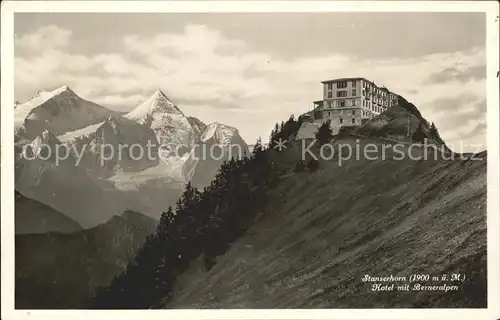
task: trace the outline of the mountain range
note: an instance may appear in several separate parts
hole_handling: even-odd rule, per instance
[[[53,232],[34,234],[17,234],[15,240],[16,278],[16,308],[29,309],[33,308],[64,309],[74,309],[85,308],[93,293],[98,287],[107,285],[115,276],[122,272],[144,242],[147,236],[153,233],[157,224],[157,220],[133,211],[127,211],[119,215],[114,216],[104,223],[90,229],[80,230],[69,233]]]
[[[208,158],[202,159],[193,164],[189,157],[196,149],[196,145],[205,143],[206,137],[216,131],[218,135],[209,141],[213,143],[220,141],[226,149],[228,140],[237,143],[244,149],[249,148],[235,128],[217,123],[207,125],[197,118],[187,116],[160,90],[155,91],[152,95],[128,113],[119,113],[81,98],[68,85],[49,91],[39,91],[36,96],[25,103],[16,104],[14,111],[15,117],[16,189],[24,195],[60,211],[85,228],[93,227],[128,209],[137,211],[157,218],[169,205],[173,205],[182,192],[185,183],[194,177],[199,185],[207,184],[217,171],[204,172],[207,167],[218,167],[223,160]],[[57,148],[63,154],[67,157],[55,157]]]

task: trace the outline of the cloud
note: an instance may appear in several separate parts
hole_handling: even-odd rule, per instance
[[[452,149],[458,152],[471,150],[476,151],[479,149],[485,149],[486,145],[486,98],[469,94],[463,94],[453,98],[444,98],[436,100],[434,104],[436,120],[438,128],[443,138]]]
[[[441,114],[448,115],[453,111],[460,111],[460,108],[465,105],[477,102],[480,98],[476,94],[470,93],[464,93],[454,97],[443,97],[435,100],[432,104],[433,111],[437,114]],[[484,110],[480,106],[477,110],[485,112],[487,110]],[[476,106],[479,106],[479,103],[476,103]],[[485,107],[485,100],[483,100],[484,105]]]
[[[425,117],[435,122],[445,140],[459,139],[457,128],[464,127],[464,132],[469,131],[479,134],[478,120],[486,111],[473,105],[485,97],[485,80],[481,73],[485,57],[484,47],[472,50],[433,54],[420,57],[380,59],[360,59],[334,52],[313,56],[304,56],[293,59],[283,59],[264,51],[255,49],[242,39],[229,38],[221,32],[203,25],[188,25],[180,32],[162,32],[147,36],[132,34],[123,35],[114,52],[101,52],[91,55],[76,54],[72,52],[71,31],[58,28],[57,45],[38,51],[35,46],[25,46],[33,51],[16,53],[15,70],[16,98],[33,95],[37,89],[67,84],[83,97],[117,110],[129,111],[160,87],[188,115],[196,116],[205,122],[218,121],[237,127],[244,138],[252,143],[257,136],[267,137],[275,122],[288,118],[291,113],[298,115],[311,109],[312,101],[321,99],[322,89],[320,81],[333,78],[359,76],[365,77],[402,95],[417,105]],[[54,26],[49,26],[34,33],[21,36],[21,44],[33,42],[48,30],[55,31]],[[475,121],[465,121],[466,117],[475,117],[474,111],[478,115]],[[436,74],[436,65],[441,66],[442,70]]]
[[[136,104],[138,104],[148,98],[145,96],[140,94],[130,95],[126,95],[116,94],[114,95],[103,95],[95,96],[95,97],[92,101],[102,105],[112,105],[114,106],[127,105],[131,103]]]
[[[72,32],[66,29],[62,29],[57,26],[53,25],[49,25],[44,27],[39,28],[36,32],[29,34],[24,35],[14,40],[15,46],[23,48],[28,48],[33,51],[48,50],[52,48],[59,48],[66,47],[69,43]]]

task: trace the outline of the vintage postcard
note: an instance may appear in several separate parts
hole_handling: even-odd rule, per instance
[[[499,6],[497,2],[405,1],[222,1],[6,1],[2,3],[1,179],[2,295],[2,319],[108,318],[213,319],[494,319],[500,318],[499,215]]]

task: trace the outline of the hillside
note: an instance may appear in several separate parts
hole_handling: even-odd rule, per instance
[[[105,223],[93,228],[68,234],[64,234],[55,232],[43,234],[17,235],[15,240],[16,246],[15,250],[16,267],[15,272],[16,280],[15,284],[16,292],[15,298],[16,308],[28,309],[35,308],[49,309],[60,308],[66,309],[73,308],[85,308],[95,289],[99,286],[108,284],[110,280],[124,269],[148,236],[155,230],[157,221],[139,213],[128,211],[119,216],[115,216]]]
[[[158,230],[127,270],[113,281],[110,286],[93,300],[92,306],[105,309],[132,308],[393,308],[451,307],[476,308],[486,307],[486,151],[472,157],[450,159],[447,150],[440,154],[423,146],[409,147],[407,143],[397,143],[393,138],[366,134],[337,136],[331,143],[336,155],[322,154],[318,145],[304,149],[311,141],[306,139],[290,143],[286,150],[262,149],[257,143],[250,158],[226,162],[210,185],[200,193],[188,186],[176,208],[164,214]],[[372,292],[372,284],[361,281],[367,275],[371,277],[407,277],[395,285],[410,285],[409,290]],[[401,108],[380,116],[384,125],[390,123],[395,132],[404,132],[403,128],[397,128],[398,119],[411,117],[412,110]],[[449,292],[416,289],[409,279],[412,274],[428,275],[437,279],[418,281],[422,285],[454,286]],[[271,136],[293,136],[293,130],[298,131],[301,124],[292,118]],[[375,149],[369,155],[348,153]],[[459,282],[451,280],[452,274],[462,274]]]
[[[15,234],[23,234],[46,233],[54,231],[65,233],[70,233],[83,229],[79,224],[62,213],[42,203],[24,196],[15,190]]]
[[[431,307],[484,307],[486,303],[486,160],[420,160],[349,160],[340,166],[336,160],[320,160],[319,170],[311,174],[306,172],[285,174],[277,186],[268,192],[269,204],[245,236],[238,239],[224,255],[218,257],[216,264],[208,273],[193,263],[190,270],[178,280],[172,301],[165,304],[165,308],[278,308]],[[408,276],[415,273],[436,275],[458,273],[466,274],[468,279],[457,293],[370,292],[370,285],[360,280],[366,274],[373,276]],[[299,159],[298,144],[277,156],[285,171],[292,171],[293,159]],[[354,138],[347,138],[336,142],[354,145]]]
[[[441,137],[436,127],[425,119],[415,105],[409,102],[402,97],[399,97],[399,102],[397,106],[390,108],[378,116],[367,121],[360,127],[353,130],[353,134],[375,137],[382,137],[405,142],[412,143],[424,142],[424,138],[430,144],[436,145],[446,151],[450,151]]]

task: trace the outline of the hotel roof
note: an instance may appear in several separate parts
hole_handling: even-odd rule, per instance
[[[325,83],[341,81],[346,80],[365,80],[365,81],[373,83],[373,82],[366,79],[367,78],[359,77],[346,77],[342,78],[339,78],[333,79],[322,81],[321,82],[321,83]]]
[[[348,80],[346,81],[359,80],[363,80],[369,83],[370,83],[380,89],[389,93],[394,93],[387,88],[387,87],[380,85],[378,85],[374,82],[367,79],[363,77],[345,77],[343,78],[338,78],[329,80],[321,81],[321,83],[328,83],[341,81]]]

